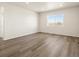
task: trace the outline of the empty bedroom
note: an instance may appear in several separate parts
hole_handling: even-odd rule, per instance
[[[79,2],[0,2],[0,57],[79,57]]]

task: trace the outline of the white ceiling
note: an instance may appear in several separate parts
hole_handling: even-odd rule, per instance
[[[43,12],[53,10],[62,8],[66,8],[75,6],[79,6],[79,2],[28,2],[30,3],[22,2],[6,2],[6,4],[10,4],[15,5],[22,7],[27,8],[34,11],[39,12]]]

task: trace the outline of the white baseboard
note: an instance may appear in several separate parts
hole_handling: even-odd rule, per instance
[[[45,32],[41,32],[44,33],[54,34],[59,35],[68,36],[75,37],[79,37],[78,35],[74,35],[62,34],[55,33]]]

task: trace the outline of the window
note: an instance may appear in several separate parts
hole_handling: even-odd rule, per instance
[[[57,15],[52,15],[47,17],[47,25],[62,25],[64,21],[64,14],[59,14]]]

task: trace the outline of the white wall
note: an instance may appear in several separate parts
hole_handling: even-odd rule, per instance
[[[0,6],[0,37],[3,37],[3,8],[4,7]]]
[[[7,5],[3,8],[5,9],[4,12],[4,17],[5,23],[4,21],[5,27],[5,33],[4,38],[5,40],[15,38],[17,37],[26,35],[38,32],[38,14],[34,12],[24,8],[11,5]]]
[[[40,32],[42,32],[51,33],[64,35],[75,36],[79,37],[79,7],[72,7],[74,8],[70,8],[58,10],[48,12],[40,13]],[[64,13],[64,24],[63,25],[65,26],[56,26],[48,27],[47,24],[47,17],[48,15],[61,14],[59,13]]]
[[[0,9],[0,37],[3,35],[1,35],[2,23],[1,25],[2,21],[2,17],[1,8]]]
[[[4,30],[5,28],[4,33],[4,38],[5,40],[10,39],[17,37],[18,37],[34,33],[38,32],[38,29],[40,33],[41,32],[51,33],[64,35],[77,36],[79,37],[79,7],[71,8],[60,10],[52,11],[48,12],[40,13],[40,17],[38,14],[39,13],[34,12],[24,8],[11,5],[5,5],[4,8],[4,15],[3,13],[4,17]],[[57,26],[51,27],[47,27],[47,22],[46,24],[47,20],[47,15],[51,15],[58,14],[59,13],[64,13],[65,17],[64,18],[64,24],[63,25],[65,26]],[[39,27],[40,24],[40,29]]]

